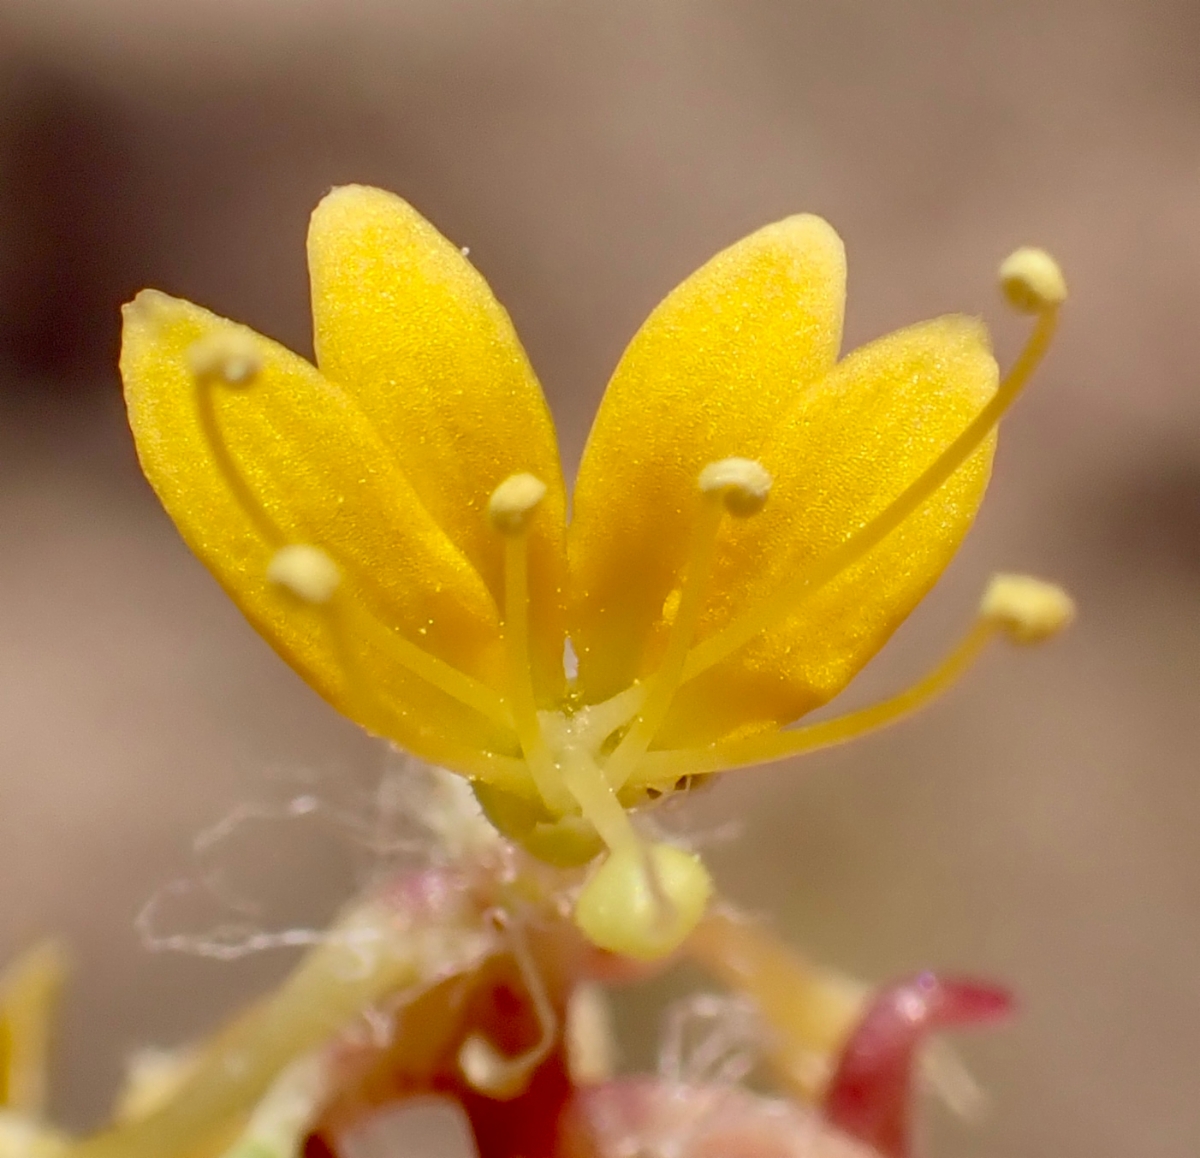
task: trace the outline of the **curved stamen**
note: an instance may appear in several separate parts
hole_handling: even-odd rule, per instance
[[[511,728],[506,706],[490,690],[395,634],[350,600],[338,597],[322,609],[337,659],[361,712],[375,721],[371,730],[385,736],[398,734],[405,725],[397,712],[380,694],[374,682],[364,672],[354,645],[374,641],[388,655],[426,682],[496,722]],[[432,763],[455,769],[471,777],[483,779],[500,790],[527,792],[528,772],[522,760],[457,742],[441,731],[430,731],[422,735],[424,757]],[[472,703],[475,687],[484,689],[487,695]],[[490,706],[494,697],[499,706],[493,711]]]
[[[262,369],[261,358],[251,338],[222,332],[195,342],[186,355],[195,380],[198,420],[219,474],[238,505],[262,539],[277,550],[268,567],[268,577],[309,604],[326,605],[339,585],[340,573],[336,563],[321,549],[305,544],[287,544],[287,537],[258,499],[232,457],[217,420],[216,393],[220,386],[238,389],[250,387]],[[347,641],[360,635],[369,636],[371,643],[413,674],[509,732],[513,730],[512,716],[503,700],[494,690],[391,630],[367,608],[340,598],[334,614],[341,621],[339,637],[343,663],[355,667]],[[329,587],[323,598],[322,588]]]
[[[999,575],[992,579],[981,601],[979,617],[965,637],[935,669],[911,687],[886,700],[833,719],[797,728],[770,732],[702,748],[649,753],[643,758],[631,783],[635,787],[672,783],[680,775],[719,772],[777,760],[852,740],[911,715],[951,687],[962,676],[997,632],[1005,634],[1012,643],[1029,644],[1049,639],[1069,624],[1075,611],[1072,600],[1060,587],[1027,576]]]
[[[544,982],[522,933],[505,918],[512,954],[539,1026],[539,1039],[533,1046],[514,1056],[506,1056],[489,1040],[479,1032],[472,1033],[461,1045],[458,1055],[459,1067],[468,1083],[476,1090],[496,1100],[511,1100],[525,1091],[535,1070],[554,1048],[558,1031],[558,1018],[552,1005]]]
[[[775,731],[701,749],[684,749],[647,754],[631,784],[640,787],[642,779],[654,784],[669,782],[685,772],[696,774],[727,771],[781,759],[840,744],[897,721],[913,713],[946,690],[965,672],[997,630],[995,625],[981,620],[934,671],[916,684],[888,700],[833,719],[793,729]]]
[[[221,433],[216,414],[216,393],[218,384],[240,389],[250,386],[261,370],[261,359],[252,341],[239,335],[219,334],[196,342],[187,352],[189,365],[195,378],[197,411],[200,426],[219,473],[239,506],[263,539],[275,546],[285,543],[285,538],[261,504],[237,466]]]
[[[862,558],[927,502],[978,448],[1018,396],[1049,347],[1057,326],[1058,308],[1066,294],[1061,274],[1051,258],[1039,250],[1026,250],[1013,255],[1002,265],[1001,280],[1006,293],[1016,308],[1037,312],[1038,321],[1025,347],[991,399],[961,433],[916,480],[869,522],[770,596],[718,632],[699,643],[689,652],[681,680],[687,682],[726,658],[781,619],[795,611],[796,606]]]
[[[742,458],[729,458],[709,464],[699,475],[700,507],[693,533],[689,557],[685,565],[678,606],[670,628],[666,650],[660,666],[649,679],[645,699],[632,725],[605,764],[605,772],[615,791],[621,789],[663,724],[677,689],[683,681],[684,666],[697,629],[711,577],[722,516],[727,512],[737,518],[749,517],[762,508],[770,491],[771,477],[758,461]]]

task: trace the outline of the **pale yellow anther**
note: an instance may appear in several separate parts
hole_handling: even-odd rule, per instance
[[[332,598],[340,582],[341,576],[338,566],[328,554],[319,548],[305,544],[294,544],[283,547],[275,553],[267,569],[267,578],[302,601],[316,605],[325,604]]]
[[[1001,627],[1012,641],[1021,644],[1035,644],[1053,637],[1071,622],[1075,614],[1075,603],[1060,586],[1025,575],[1000,574],[993,577],[981,601],[980,612],[982,618]]]
[[[699,856],[662,842],[646,847],[636,843],[613,850],[582,889],[574,910],[575,923],[596,946],[638,960],[656,961],[675,951],[692,932],[705,911],[713,889],[711,878]]]
[[[473,1034],[461,1044],[457,1060],[462,1075],[473,1089],[495,1100],[506,1101],[518,1096],[527,1088],[532,1074],[533,1065],[525,1064],[524,1058],[513,1059],[504,1056],[486,1039],[478,1034]]]
[[[493,527],[504,535],[515,535],[523,532],[532,513],[547,493],[547,485],[531,473],[518,473],[509,477],[496,488],[488,502],[488,517]]]
[[[699,479],[700,490],[706,495],[720,497],[729,513],[737,517],[748,517],[758,512],[766,502],[772,483],[772,478],[763,466],[755,460],[739,457],[731,457],[708,464],[701,472]]]
[[[1045,250],[1032,247],[1022,247],[1010,254],[999,267],[999,279],[1004,294],[1014,309],[1024,313],[1037,313],[1061,305],[1066,299],[1067,289],[1064,277],[1058,264]]]
[[[262,370],[264,360],[250,335],[234,332],[218,332],[197,340],[187,351],[188,367],[199,382],[218,381],[231,386],[245,386],[250,384]]]

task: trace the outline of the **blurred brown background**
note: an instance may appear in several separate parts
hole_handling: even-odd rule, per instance
[[[1184,1158],[1200,1139],[1200,791],[1200,412],[1194,335],[1200,310],[1200,8],[1191,0],[920,0],[905,4],[874,0],[208,0],[1,0],[0,5],[0,771],[0,947],[7,956],[40,931],[61,931],[77,959],[57,1098],[76,1126],[100,1115],[130,1046],[182,1040],[287,966],[273,954],[233,964],[146,952],[132,921],[153,890],[195,870],[190,837],[237,806],[315,777],[325,787],[369,779],[380,757],[273,658],[187,553],[136,471],[114,374],[118,304],[146,284],[184,295],[308,351],[303,240],[307,213],[329,185],[359,180],[398,190],[465,246],[513,314],[557,414],[570,467],[621,346],[661,294],[714,251],[760,224],[802,208],[826,214],[844,234],[852,260],[847,345],[944,310],[984,313],[1009,359],[1024,328],[1003,313],[991,280],[998,260],[1017,243],[1042,243],[1061,257],[1074,291],[1061,340],[1033,391],[1006,425],[992,493],[975,535],[932,599],[849,695],[856,702],[919,673],[965,622],[990,570],[1025,569],[1063,580],[1082,604],[1078,628],[1046,652],[992,655],[953,695],[916,721],[850,748],[725,782],[698,815],[742,811],[747,836],[712,853],[725,888],[749,906],[768,911],[818,958],[872,979],[933,963],[1008,978],[1024,998],[1020,1022],[965,1046],[996,1105],[980,1129],[940,1124],[935,1152],[1030,1158]],[[296,829],[261,840],[255,854],[288,882],[283,903],[324,913],[350,877],[336,841],[296,839]]]

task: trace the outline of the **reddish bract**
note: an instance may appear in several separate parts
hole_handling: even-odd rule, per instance
[[[1014,1001],[1006,989],[967,979],[946,979],[925,971],[886,988],[877,995],[846,1044],[823,1101],[827,1119],[844,1132],[871,1145],[887,1158],[908,1158],[910,1151],[913,1070],[919,1045],[934,1030],[994,1022],[1010,1012]]]

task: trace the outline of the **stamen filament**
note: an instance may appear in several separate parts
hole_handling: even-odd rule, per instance
[[[380,735],[391,735],[399,729],[399,721],[394,710],[378,693],[373,683],[366,676],[351,640],[361,637],[356,629],[368,626],[372,633],[387,636],[394,643],[402,641],[366,612],[340,594],[316,609],[322,616],[340,667],[359,710]],[[430,732],[423,735],[424,755],[432,762],[457,769],[471,777],[484,780],[502,790],[522,792],[527,790],[528,774],[524,763],[515,757],[507,757],[458,743],[442,734]],[[438,664],[443,662],[411,645],[417,654]],[[445,665],[452,672],[459,676],[458,670]]]
[[[218,472],[232,493],[236,503],[251,522],[260,536],[273,546],[281,546],[286,539],[263,507],[235,463],[217,423],[215,400],[217,380],[210,376],[197,377],[196,399],[199,422],[207,445],[215,460]]]
[[[528,559],[526,534],[522,531],[505,536],[505,605],[503,639],[508,669],[508,703],[522,750],[538,791],[549,808],[559,811],[569,808],[571,801],[555,768],[538,720],[530,666],[528,628]]]
[[[670,784],[680,775],[719,772],[780,759],[842,743],[897,721],[915,712],[950,687],[970,666],[991,638],[1004,629],[1000,622],[982,616],[957,646],[934,670],[913,686],[884,701],[833,719],[793,729],[775,731],[696,749],[681,749],[647,754],[639,765],[633,785],[637,787]]]
[[[1057,302],[1043,307],[1034,330],[1018,359],[987,404],[939,457],[902,493],[859,530],[752,609],[690,650],[679,682],[685,683],[723,660],[792,611],[795,607],[868,553],[932,497],[978,447],[1016,399],[1044,355],[1055,333],[1058,316]]]
[[[463,672],[389,628],[368,612],[360,608],[354,608],[355,628],[399,664],[432,686],[457,700],[508,732],[515,730],[512,712],[504,699],[489,686]]]
[[[646,698],[632,725],[605,765],[605,773],[614,790],[619,790],[629,778],[637,762],[647,749],[664,721],[675,693],[681,682],[681,676],[703,607],[715,556],[717,539],[724,507],[718,494],[702,494],[699,506],[699,513],[693,533],[689,557],[685,565],[679,604],[670,628],[666,650],[661,664],[647,682]]]

